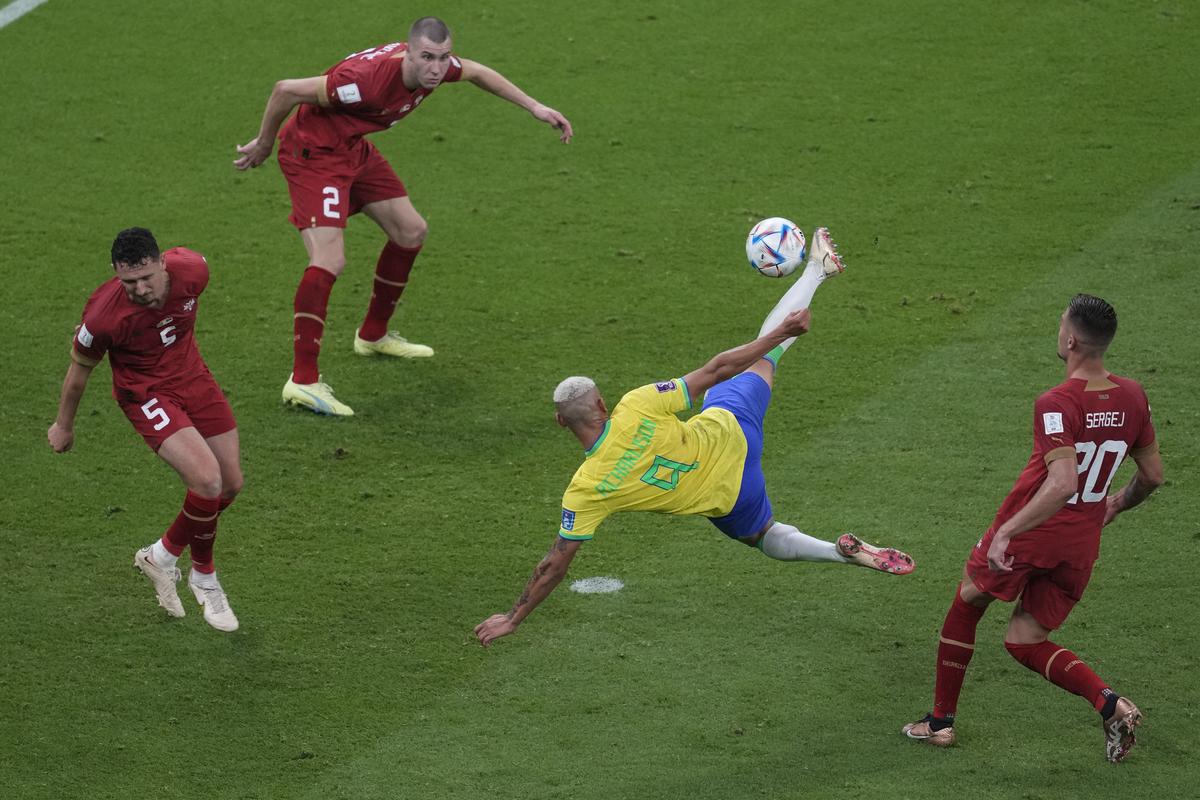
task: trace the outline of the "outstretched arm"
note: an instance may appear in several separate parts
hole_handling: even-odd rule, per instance
[[[582,542],[578,540],[570,540],[557,536],[551,548],[535,569],[524,590],[509,613],[493,615],[475,627],[474,631],[482,646],[487,647],[495,640],[514,632],[522,620],[532,612],[552,591],[561,581]]]
[[[466,59],[460,59],[462,66],[462,78],[491,93],[523,108],[538,120],[550,125],[560,131],[560,140],[566,144],[574,136],[570,122],[558,111],[535,100],[498,72],[482,64]]]
[[[1138,469],[1128,483],[1121,491],[1108,496],[1104,525],[1108,525],[1118,514],[1136,506],[1150,496],[1163,482],[1163,465],[1159,453],[1155,452],[1144,456],[1134,456]]]
[[[51,425],[47,433],[48,442],[55,452],[60,453],[65,452],[72,447],[74,437],[73,426],[78,407],[93,368],[73,360],[70,365],[62,386],[58,412],[55,422]]]
[[[237,151],[242,155],[232,163],[238,170],[245,170],[259,166],[269,157],[273,149],[275,138],[282,123],[297,105],[308,104],[328,106],[329,102],[326,92],[326,75],[301,79],[287,79],[276,82],[268,100],[258,135],[248,143],[237,147]]]
[[[709,388],[744,371],[773,349],[788,339],[804,334],[809,330],[811,318],[810,310],[806,308],[789,313],[779,326],[755,340],[736,348],[718,354],[702,367],[687,374],[684,378],[693,402],[697,401]]]

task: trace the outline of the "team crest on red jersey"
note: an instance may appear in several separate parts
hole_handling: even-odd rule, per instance
[[[183,307],[184,312],[190,312],[194,310],[196,301],[196,298],[189,298],[184,302]]]

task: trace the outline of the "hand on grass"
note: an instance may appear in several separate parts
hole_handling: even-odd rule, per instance
[[[496,614],[483,621],[473,629],[483,647],[488,647],[497,639],[510,634],[516,630],[516,626],[506,614]]]

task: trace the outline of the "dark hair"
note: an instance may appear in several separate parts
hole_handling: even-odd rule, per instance
[[[1117,330],[1117,315],[1115,309],[1104,299],[1081,293],[1073,297],[1068,306],[1067,317],[1077,330],[1086,345],[1097,350],[1103,351],[1113,339]]]
[[[428,16],[417,20],[410,28],[407,41],[411,43],[418,38],[424,38],[432,43],[439,44],[446,41],[450,36],[449,28],[440,18]]]
[[[111,252],[112,263],[115,269],[118,265],[124,265],[130,267],[137,266],[148,260],[158,259],[160,252],[158,245],[152,233],[147,228],[133,227],[120,231],[114,240]]]

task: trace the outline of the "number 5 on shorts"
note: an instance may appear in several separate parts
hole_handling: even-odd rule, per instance
[[[164,409],[155,407],[158,402],[158,398],[152,398],[140,407],[147,419],[152,421],[159,420],[154,426],[154,431],[159,431],[170,424],[170,420]]]
[[[340,190],[336,187],[328,186],[323,189],[324,203],[323,212],[326,217],[334,219],[340,219],[341,215],[336,208],[340,201]]]

